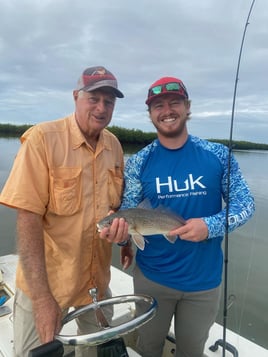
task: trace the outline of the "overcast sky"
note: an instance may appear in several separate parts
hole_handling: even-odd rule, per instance
[[[228,138],[229,134],[237,65],[243,32],[252,0],[134,0],[101,0],[95,1],[80,0],[0,0],[0,123],[33,124],[62,117],[74,111],[72,92],[82,71],[87,67],[103,64],[117,76],[120,90],[124,92],[126,98],[117,100],[112,124],[127,128],[155,131],[149,119],[145,103],[148,87],[157,79],[164,76],[174,76],[182,79],[187,87],[192,103],[192,118],[188,125],[190,133],[205,138]],[[268,0],[256,0],[247,29],[240,68],[235,107],[233,139],[264,143],[268,142]]]

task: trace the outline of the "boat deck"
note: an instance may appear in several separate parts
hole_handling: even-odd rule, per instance
[[[0,297],[5,295],[9,299],[0,308],[0,329],[1,333],[0,340],[0,356],[7,357],[12,356],[13,339],[12,316],[13,301],[15,286],[15,273],[18,257],[15,255],[8,255],[0,257]],[[268,357],[268,350],[267,350],[227,329],[227,340],[231,345],[235,347],[238,352],[240,357]],[[128,295],[133,294],[132,278],[128,275],[113,266],[111,273],[112,277],[110,286],[113,294],[113,296]],[[222,328],[219,324],[215,323],[211,329],[209,338],[206,344],[205,353],[207,357],[222,356],[222,348],[221,346],[214,352],[209,349],[218,339],[222,339]],[[130,357],[135,357],[139,356],[133,349],[132,343],[135,338],[135,332],[125,336],[126,343],[128,347],[128,352]],[[167,341],[163,357],[174,356],[174,343]],[[227,350],[225,354],[226,357],[230,357],[235,355]],[[173,328],[171,325],[170,335],[174,337]],[[117,318],[120,319],[120,311],[117,311]],[[131,306],[129,312],[131,313]]]

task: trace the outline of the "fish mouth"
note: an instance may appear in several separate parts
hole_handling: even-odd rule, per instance
[[[96,223],[97,231],[100,232],[105,228],[109,228],[110,226],[110,224],[105,225],[107,224],[102,225],[98,223],[97,225]]]

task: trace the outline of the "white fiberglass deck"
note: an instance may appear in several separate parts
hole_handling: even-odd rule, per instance
[[[12,319],[13,298],[15,274],[17,259],[17,255],[8,255],[0,257],[0,268],[1,272],[0,277],[0,290],[11,297],[9,299],[5,304],[0,307],[0,356],[7,357],[11,357],[12,355],[13,338]],[[227,342],[233,345],[239,351],[239,357],[268,357],[268,350],[265,349],[242,337],[228,330],[227,333]],[[133,294],[132,278],[128,275],[116,268],[112,267],[112,280],[110,285],[114,296]],[[220,346],[217,351],[213,352],[209,350],[209,347],[214,344],[217,340],[222,338],[222,327],[215,323],[212,328],[206,346],[205,354],[209,357],[218,356],[222,356],[222,349]],[[167,343],[163,357],[174,356],[174,354],[170,351],[175,347],[171,343]],[[130,348],[127,349],[130,357],[140,356]],[[224,356],[229,357],[234,356],[227,350]],[[117,311],[118,318],[120,318],[120,311]]]

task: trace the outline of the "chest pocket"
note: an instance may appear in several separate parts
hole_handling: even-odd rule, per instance
[[[82,172],[81,168],[65,167],[60,168],[55,168],[51,170],[50,177],[50,195],[49,210],[54,213],[60,215],[66,215],[64,216],[72,215],[79,211],[81,206],[82,178]]]
[[[122,195],[123,189],[123,178],[120,170],[118,169],[109,169],[108,172],[108,193],[110,209],[116,209],[120,206],[121,202]]]

